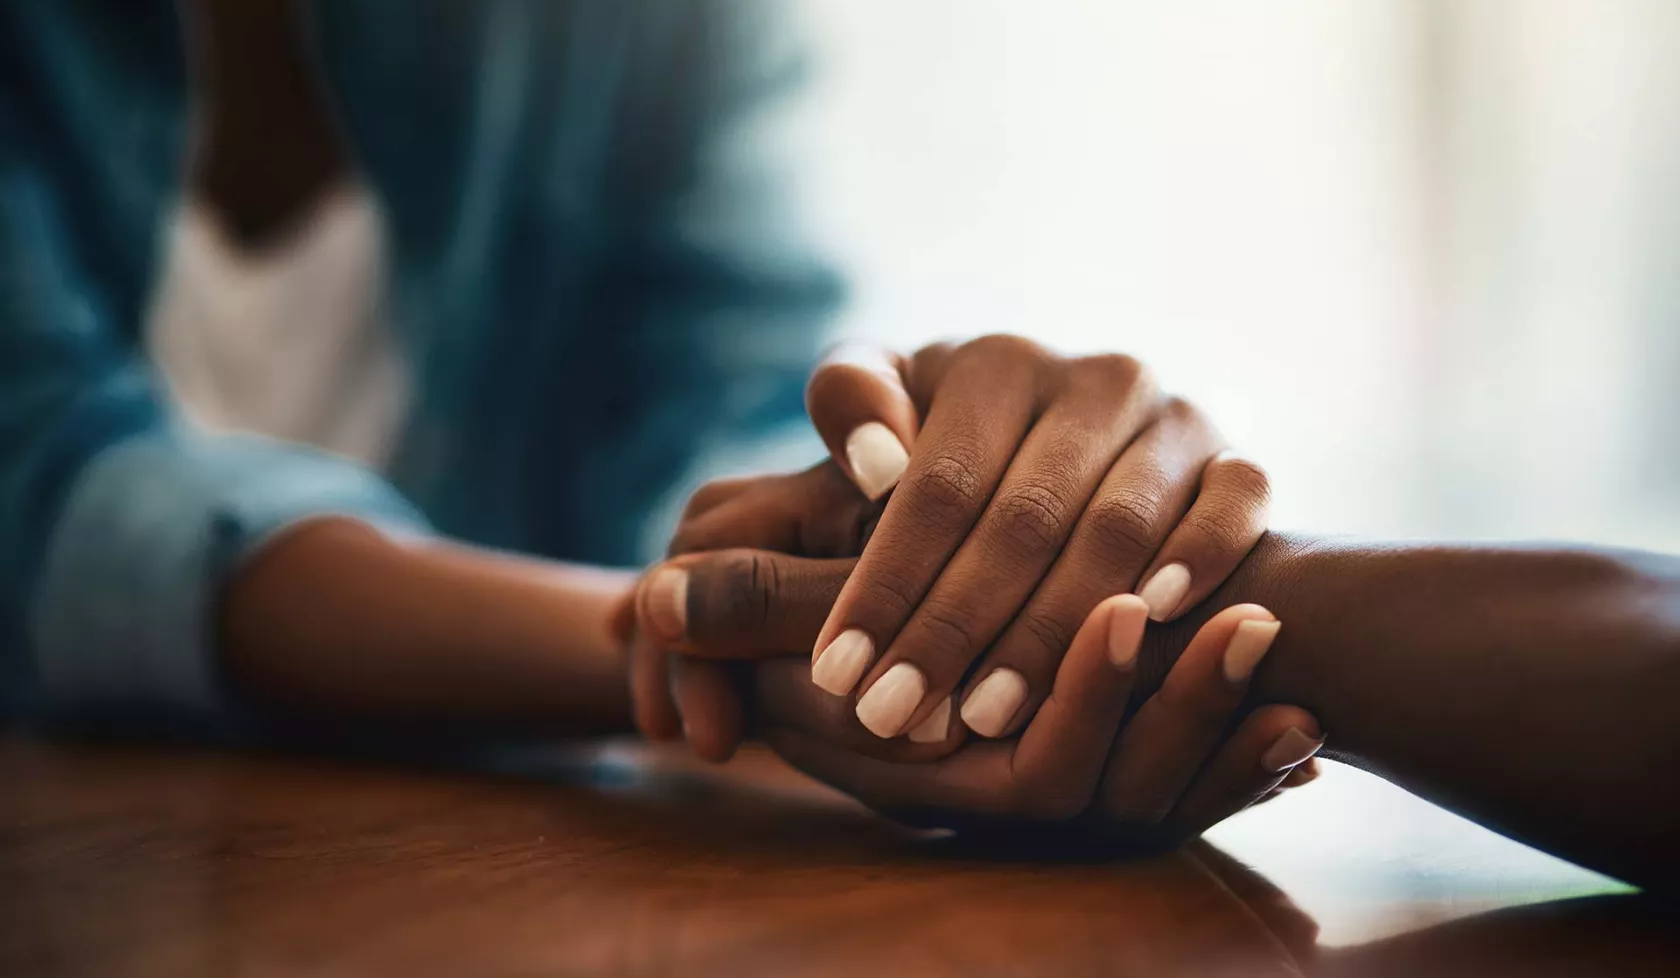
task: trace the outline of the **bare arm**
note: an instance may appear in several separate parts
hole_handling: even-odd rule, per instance
[[[1288,704],[1316,717],[1333,752],[1516,838],[1637,882],[1652,884],[1680,873],[1680,849],[1671,830],[1680,814],[1680,560],[1651,555],[1540,548],[1381,546],[1306,540],[1267,534],[1224,586],[1180,621],[1150,628],[1129,700],[1137,705],[1161,692],[1164,674],[1214,612],[1251,603],[1268,608],[1284,626],[1253,678],[1248,705]],[[684,639],[693,655],[757,656],[800,647],[822,622],[851,569],[852,561],[807,559],[761,551],[736,550],[678,558],[687,576]],[[820,761],[804,756],[806,769],[886,808],[910,795],[920,806],[963,810],[972,796],[940,798],[938,774],[909,774],[955,749],[952,760],[986,745],[960,747],[960,730],[937,744],[896,738],[871,751],[848,714],[807,681],[775,684],[761,708],[795,719],[811,737],[831,745]],[[1164,706],[1187,729],[1228,722],[1226,712],[1208,714],[1179,691]],[[1166,747],[1150,742],[1137,748],[1158,756]]]
[[[1269,607],[1286,624],[1255,679],[1256,701],[1301,705],[1321,719],[1332,752],[1517,839],[1640,883],[1670,878],[1680,871],[1680,849],[1673,827],[1680,822],[1680,558],[1576,549],[1380,546],[1319,542],[1268,535],[1205,609],[1249,600]],[[1207,612],[1158,632],[1154,658],[1159,669]]]
[[[423,722],[429,726],[544,733],[594,733],[630,730],[629,702],[621,644],[612,633],[610,616],[631,582],[629,574],[530,559],[436,541],[398,542],[350,519],[323,519],[300,526],[269,545],[230,581],[222,603],[220,653],[226,677],[242,697],[287,714],[372,722]]]

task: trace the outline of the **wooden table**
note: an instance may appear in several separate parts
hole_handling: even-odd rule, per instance
[[[1131,861],[1042,861],[983,851],[898,829],[752,751],[726,769],[702,769],[673,754],[624,744],[526,758],[523,776],[471,774],[305,757],[245,756],[197,750],[59,746],[0,740],[0,976],[561,975],[963,975],[1680,975],[1680,918],[1602,879],[1499,839],[1348,768],[1225,824],[1205,844],[1171,855]]]

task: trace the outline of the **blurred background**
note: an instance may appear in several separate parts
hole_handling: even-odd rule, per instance
[[[817,128],[821,216],[843,248],[859,289],[848,330],[907,348],[934,337],[1015,330],[1067,350],[1125,349],[1156,366],[1166,383],[1206,406],[1234,441],[1275,475],[1278,526],[1373,535],[1581,539],[1669,550],[1680,546],[1680,291],[1673,269],[1680,250],[1680,5],[1660,0],[1190,0],[1186,2],[930,0],[893,4],[803,0],[827,59]]]
[[[1124,350],[1152,364],[1168,387],[1196,399],[1274,477],[1277,527],[1388,538],[1569,539],[1680,552],[1680,281],[1671,270],[1680,254],[1680,5],[1670,0],[888,0],[784,0],[806,17],[822,63],[810,113],[800,118],[815,219],[854,282],[844,332],[906,351],[939,338],[1017,331],[1069,352]],[[1209,838],[1268,856],[1256,867],[1319,920],[1326,942],[1372,930],[1361,914],[1397,894],[1462,893],[1470,880],[1488,893],[1455,911],[1612,888],[1604,878],[1530,855],[1361,773],[1333,766],[1325,779],[1219,826]],[[353,211],[343,232],[273,288],[335,299],[349,328],[382,317],[375,284],[383,272],[372,211]],[[373,463],[404,407],[387,348],[372,340],[345,389],[392,393],[368,410],[374,433],[352,432],[328,446]],[[1369,847],[1433,855],[1393,866],[1387,893],[1341,871],[1351,850]],[[208,282],[184,311],[208,319],[254,319],[238,282]],[[1263,843],[1283,820],[1323,841],[1311,851],[1283,851]],[[154,311],[159,323],[183,322],[166,288]],[[484,89],[519,108],[498,74]],[[262,160],[276,140],[256,120]]]
[[[935,337],[1015,330],[1067,350],[1125,349],[1154,365],[1169,386],[1193,396],[1275,477],[1277,526],[1388,537],[1561,538],[1675,550],[1680,542],[1680,50],[1680,5],[1656,0],[1186,0],[1182,2],[933,0],[894,4],[804,0],[828,60],[817,125],[820,216],[843,247],[859,289],[847,330],[907,349]],[[1388,895],[1432,893],[1447,879],[1482,879],[1490,900],[1550,897],[1614,886],[1598,877],[1465,832],[1454,815],[1400,804],[1395,787],[1334,764],[1323,781],[1217,827],[1209,837],[1255,853],[1282,821],[1324,819],[1317,851],[1272,851],[1259,867],[1319,919],[1326,942],[1370,926],[1376,895],[1337,873],[1351,849],[1388,843],[1435,856],[1394,868]]]

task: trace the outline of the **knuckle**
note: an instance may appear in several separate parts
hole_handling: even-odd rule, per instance
[[[1133,389],[1148,379],[1148,368],[1138,359],[1129,355],[1115,353],[1085,357],[1076,362],[1075,372],[1087,377],[1098,387],[1108,392]]]
[[[990,334],[971,341],[959,349],[959,355],[991,363],[1039,363],[1050,356],[1043,346],[1022,336],[1011,334]]]
[[[984,488],[973,464],[958,455],[948,453],[931,458],[911,471],[899,491],[908,494],[915,510],[923,520],[937,526],[966,525],[984,502]]]
[[[1070,520],[1070,506],[1063,495],[1045,485],[1028,483],[1011,487],[994,499],[987,518],[991,532],[1006,551],[1015,556],[1035,555],[1057,548],[1062,540]]]
[[[958,609],[928,602],[917,613],[918,622],[931,640],[928,647],[930,654],[915,658],[925,667],[931,666],[940,671],[948,664],[965,665],[967,660],[979,647],[978,637],[974,629],[972,617]],[[930,676],[930,681],[954,681],[955,676],[942,675]]]
[[[728,554],[716,574],[710,576],[710,586],[698,590],[701,598],[698,607],[690,601],[690,631],[701,638],[762,628],[767,622],[781,586],[779,570],[775,562],[766,555],[756,552]]]
[[[1135,559],[1152,555],[1159,545],[1159,504],[1146,493],[1131,489],[1120,489],[1107,492],[1093,502],[1089,514],[1091,530],[1098,544],[1115,559]]]
[[[1272,490],[1270,477],[1264,467],[1250,459],[1238,456],[1228,456],[1216,460],[1218,482],[1228,487],[1231,493],[1254,504],[1263,505],[1269,502]]]
[[[1232,506],[1198,507],[1186,516],[1182,525],[1196,543],[1215,554],[1227,554],[1246,551],[1251,544],[1251,534],[1250,521],[1246,514]]]
[[[681,518],[684,522],[693,519],[697,514],[712,507],[719,497],[739,483],[735,480],[712,480],[702,485],[694,491],[688,499],[683,510]]]
[[[1042,657],[1059,657],[1068,649],[1074,636],[1074,627],[1065,621],[1041,610],[1029,608],[1021,613],[1017,622],[1039,647]]]
[[[1179,422],[1188,422],[1197,418],[1200,413],[1200,409],[1187,399],[1177,395],[1171,395],[1164,399],[1161,406],[1161,413],[1164,418]]]
[[[885,621],[901,622],[917,604],[921,595],[921,589],[897,567],[877,566],[856,578],[859,595],[858,608],[871,609]]]

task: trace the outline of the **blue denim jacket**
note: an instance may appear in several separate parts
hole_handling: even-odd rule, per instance
[[[165,221],[178,195],[190,99],[173,0],[10,0],[0,7],[0,692],[0,722],[131,717],[191,724],[225,715],[210,643],[213,597],[222,575],[264,538],[303,516],[331,513],[577,560],[624,564],[643,559],[644,523],[701,458],[729,457],[731,443],[800,419],[802,386],[842,287],[805,239],[794,206],[784,134],[805,62],[773,3],[682,0],[321,0],[314,11],[324,71],[362,173],[389,221],[391,318],[416,374],[416,397],[390,481],[333,456],[254,438],[196,434],[177,423],[138,344]]]

